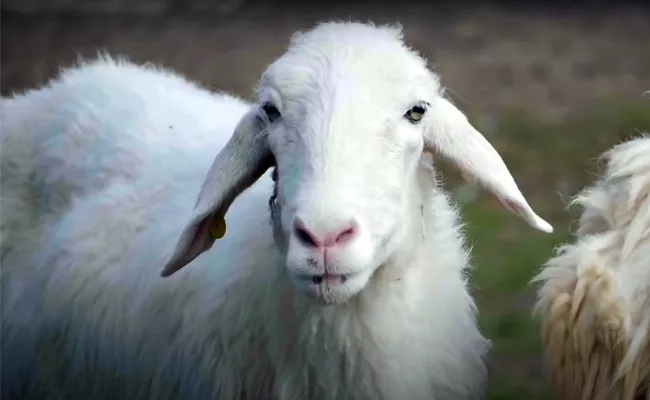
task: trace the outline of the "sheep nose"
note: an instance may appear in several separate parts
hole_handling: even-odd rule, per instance
[[[338,226],[338,228],[324,232],[320,234],[316,234],[314,230],[307,227],[303,219],[296,217],[294,223],[294,233],[297,239],[304,245],[308,247],[319,248],[325,248],[337,246],[342,246],[350,242],[358,233],[358,222],[353,218]]]

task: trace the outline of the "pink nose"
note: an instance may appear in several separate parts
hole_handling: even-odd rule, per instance
[[[294,224],[294,231],[297,238],[300,242],[306,246],[316,248],[325,247],[342,246],[349,242],[357,235],[358,227],[358,223],[353,219],[341,226],[332,233],[325,235],[316,235],[312,230],[308,229],[300,218],[296,218]]]

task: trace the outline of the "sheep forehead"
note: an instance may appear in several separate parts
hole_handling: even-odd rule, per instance
[[[351,110],[355,113],[374,112],[381,108],[401,108],[409,106],[409,102],[434,96],[439,90],[437,77],[427,69],[425,60],[403,44],[401,28],[392,26],[376,26],[357,23],[340,23],[332,22],[319,25],[310,31],[294,35],[287,52],[268,68],[262,76],[258,92],[263,101],[275,100],[283,115],[290,119],[292,115],[304,115],[309,111],[341,108]]]

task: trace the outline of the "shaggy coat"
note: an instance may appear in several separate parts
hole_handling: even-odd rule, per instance
[[[650,397],[650,345],[648,333],[650,321],[650,210],[650,137],[645,136],[615,146],[603,155],[606,167],[601,177],[574,199],[573,204],[579,205],[583,210],[574,242],[560,247],[535,280],[542,284],[539,290],[536,311],[543,321],[543,339],[553,376],[558,399],[630,400]]]

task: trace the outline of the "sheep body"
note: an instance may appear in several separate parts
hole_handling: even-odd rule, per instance
[[[34,124],[4,135],[20,134],[21,144],[35,146],[28,157],[12,160],[21,169],[37,170],[42,189],[61,199],[41,228],[28,230],[3,259],[2,351],[3,397],[22,388],[24,398],[46,394],[63,398],[91,398],[348,399],[435,399],[480,397],[485,373],[483,358],[489,345],[476,328],[473,302],[466,289],[465,268],[468,262],[456,213],[444,192],[432,185],[431,174],[422,173],[419,197],[426,201],[423,219],[430,232],[426,244],[413,253],[414,267],[395,276],[381,276],[354,303],[334,308],[309,303],[290,288],[277,267],[283,262],[273,242],[267,207],[273,181],[266,176],[238,198],[228,213],[228,234],[180,278],[170,281],[157,278],[158,271],[181,228],[191,213],[194,199],[209,164],[248,106],[236,99],[212,95],[162,70],[104,60],[67,71],[47,88],[5,102],[2,108],[19,107],[27,114],[30,99],[66,99],[71,105],[41,116]],[[50,123],[68,127],[54,130]]]
[[[474,304],[467,287],[468,252],[456,209],[438,183],[431,155],[440,153],[495,194],[512,211],[536,228],[549,233],[553,229],[531,210],[498,153],[443,94],[437,76],[428,69],[424,59],[404,45],[399,27],[331,22],[294,36],[286,53],[267,68],[257,89],[258,103],[251,104],[223,95],[214,95],[160,69],[104,60],[69,71],[49,87],[5,102],[2,109],[22,109],[33,118],[43,106],[29,109],[31,98],[56,107],[49,98],[63,98],[68,106],[45,114],[33,125],[29,118],[10,124],[18,129],[2,133],[13,170],[1,183],[13,199],[37,219],[17,217],[5,229],[13,239],[3,250],[2,355],[3,396],[75,398],[169,398],[363,400],[475,399],[483,396],[486,371],[484,360],[489,344],[477,329]],[[213,220],[224,216],[228,222],[227,236],[215,242],[208,232]],[[322,242],[299,236],[301,221],[322,237]],[[344,241],[328,242],[327,235],[351,233]],[[32,203],[29,190],[40,190]]]
[[[650,277],[648,267],[650,258],[650,136],[643,136],[615,146],[603,155],[607,165],[601,177],[574,199],[573,203],[583,208],[574,242],[561,246],[534,280],[542,283],[539,290],[536,311],[543,321],[543,337],[557,393],[559,399],[631,400],[640,395],[646,398],[650,381],[650,348],[648,338],[650,315],[647,311],[650,306]]]

